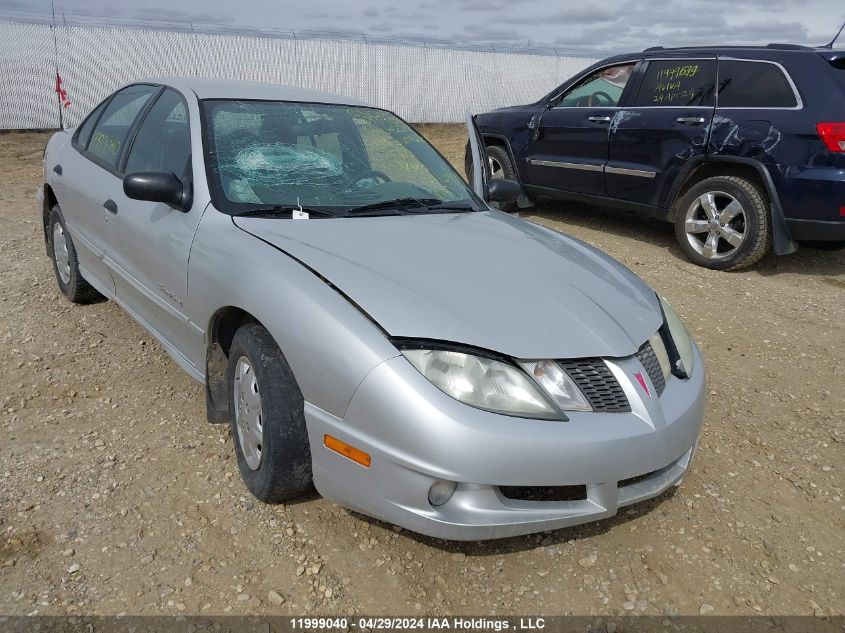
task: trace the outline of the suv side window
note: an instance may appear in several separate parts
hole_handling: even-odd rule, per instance
[[[719,79],[718,106],[724,108],[793,108],[799,105],[794,91],[783,71],[778,65],[766,62],[730,60],[719,60]]]
[[[109,102],[109,99],[107,99],[97,107],[85,120],[79,127],[79,129],[76,135],[76,141],[80,148],[84,150],[87,146],[93,130],[101,114]]]
[[[626,63],[603,69],[589,76],[579,84],[567,92],[560,98],[555,107],[615,107],[619,102],[626,84],[631,77],[636,63]]]
[[[180,178],[185,176],[190,164],[191,146],[186,102],[177,92],[168,88],[160,96],[145,117],[131,146],[125,168],[126,172],[143,170],[168,171]]]
[[[680,107],[699,106],[714,106],[716,60],[689,59],[678,59],[674,60],[659,60],[649,61],[634,106]]]
[[[134,123],[137,116],[152,94],[157,91],[159,87],[148,85],[134,85],[126,88],[117,93],[111,100],[96,125],[87,148],[87,153],[108,167],[115,169],[127,137]]]

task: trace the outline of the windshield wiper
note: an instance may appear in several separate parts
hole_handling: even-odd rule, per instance
[[[310,217],[332,218],[339,217],[334,213],[319,209],[294,206],[287,206],[279,205],[275,206],[259,207],[251,209],[235,214],[236,217],[292,217],[294,211],[302,211],[308,213]]]
[[[473,205],[469,203],[457,202],[450,202],[432,205],[427,207],[427,210],[432,211],[477,211],[478,209]]]
[[[384,214],[397,215],[402,214],[400,210],[415,207],[428,208],[432,205],[442,204],[441,200],[434,198],[425,198],[421,199],[406,197],[404,198],[397,198],[351,208],[346,212],[345,216],[355,216]],[[383,213],[391,211],[395,213]]]

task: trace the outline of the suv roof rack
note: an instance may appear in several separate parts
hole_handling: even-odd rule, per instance
[[[784,43],[770,43],[764,46],[754,45],[742,45],[692,46],[681,46],[673,47],[655,46],[644,49],[642,52],[650,52],[664,50],[676,50],[721,49],[761,49],[794,50],[814,50],[813,47],[803,45]]]
[[[784,43],[768,43],[765,48],[773,49],[792,50],[812,50],[812,47],[807,46],[803,45]]]

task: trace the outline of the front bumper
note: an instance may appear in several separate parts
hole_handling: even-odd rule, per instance
[[[612,516],[621,507],[654,497],[682,479],[692,459],[704,412],[704,366],[697,348],[692,379],[682,380],[671,376],[660,398],[649,381],[650,397],[632,377],[638,372],[648,376],[634,356],[608,363],[631,403],[631,413],[570,413],[568,422],[515,418],[482,411],[457,402],[437,389],[401,356],[383,362],[361,383],[342,420],[306,402],[305,408],[316,489],[324,496],[352,509],[429,536],[453,540],[476,540],[506,537],[555,529]],[[561,501],[522,500],[505,497],[502,487],[565,487],[584,487],[585,498]],[[371,455],[371,465],[368,469],[326,448],[322,440],[327,433]],[[433,507],[428,500],[428,490],[438,478],[458,483],[455,494],[443,506]]]

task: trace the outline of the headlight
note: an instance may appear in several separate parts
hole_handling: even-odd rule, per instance
[[[651,346],[658,361],[664,380],[667,380],[672,371],[671,361],[660,331],[659,331],[650,337],[648,342]]]
[[[512,365],[492,359],[454,351],[444,350],[406,349],[401,352],[425,377],[446,394],[469,405],[502,414],[529,417],[562,419],[562,415],[542,393],[529,376]]]
[[[692,374],[694,360],[693,353],[693,343],[689,333],[679,316],[667,301],[661,296],[660,301],[669,331],[673,342],[677,352],[677,357],[673,371],[677,375],[688,379]]]
[[[567,373],[555,361],[544,360],[540,361],[524,361],[519,363],[525,370],[552,398],[559,407],[564,410],[591,411],[591,407],[582,393]]]

